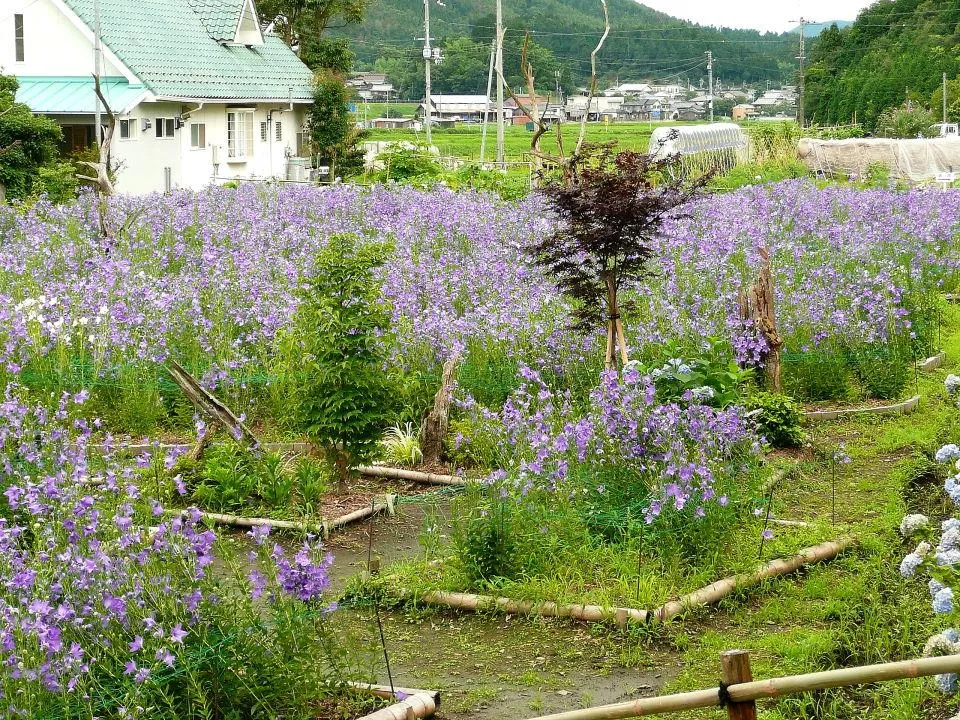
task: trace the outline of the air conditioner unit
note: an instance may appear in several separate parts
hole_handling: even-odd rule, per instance
[[[144,117],[141,121],[141,132],[144,132],[152,127],[151,120]]]

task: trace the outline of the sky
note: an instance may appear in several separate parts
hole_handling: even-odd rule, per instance
[[[854,20],[859,11],[872,4],[871,0],[639,0],[642,4],[673,16],[706,25],[718,25],[737,28],[750,28],[765,31],[781,32],[789,30],[797,25],[797,20],[802,16],[813,22],[827,22],[835,20]]]

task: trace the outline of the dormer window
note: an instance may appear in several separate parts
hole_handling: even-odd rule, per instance
[[[234,39],[234,43],[249,46],[257,46],[265,44],[253,0],[245,0],[242,9]]]

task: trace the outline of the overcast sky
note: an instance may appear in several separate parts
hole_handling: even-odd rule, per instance
[[[873,3],[870,0],[641,0],[643,4],[673,16],[704,24],[740,28],[751,28],[767,31],[782,32],[795,27],[801,15],[813,22],[826,22],[836,20],[854,20],[859,11]]]

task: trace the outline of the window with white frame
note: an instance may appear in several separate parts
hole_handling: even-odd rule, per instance
[[[16,62],[25,62],[25,46],[24,23],[24,18],[23,14],[14,14],[15,46],[15,58]]]
[[[119,138],[122,140],[127,140],[132,139],[136,126],[135,121],[130,119],[119,119],[118,124]]]
[[[202,149],[206,147],[206,138],[205,123],[199,123],[195,122],[191,124],[191,148],[196,149]]]
[[[174,118],[156,118],[155,125],[155,133],[157,138],[174,138],[175,124]]]
[[[282,141],[283,137],[282,130],[282,123],[278,119],[275,123],[275,138],[277,142]]]
[[[254,124],[254,113],[252,109],[235,109],[227,112],[227,154],[228,160],[244,160],[253,156]]]

